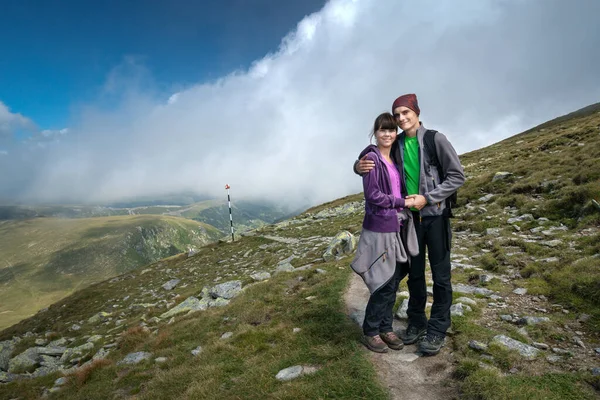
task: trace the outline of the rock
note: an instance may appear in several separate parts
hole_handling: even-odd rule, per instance
[[[495,278],[493,275],[483,274],[479,276],[480,283],[485,284],[490,282]]]
[[[162,286],[163,289],[167,290],[171,290],[175,288],[179,283],[182,280],[178,279],[173,279],[171,280],[170,280],[164,284]]]
[[[525,288],[517,288],[512,291],[512,293],[519,295],[525,295],[527,293],[527,289]]]
[[[528,345],[521,342],[508,337],[504,335],[495,335],[492,341],[510,350],[514,350],[518,352],[522,356],[527,359],[531,360],[536,358],[540,351],[534,347]]]
[[[263,272],[258,272],[249,276],[255,281],[263,281],[268,279],[271,278],[271,274],[269,272],[261,271]]]
[[[562,357],[555,355],[548,355],[546,358],[546,360],[550,363],[556,363],[562,361]]]
[[[92,360],[95,360],[106,359],[106,358],[110,352],[110,350],[103,348],[102,348],[97,351],[97,352],[92,358]]]
[[[467,297],[460,297],[455,300],[455,303],[460,303],[467,304],[471,306],[476,306],[477,304],[478,303],[474,300]]]
[[[485,288],[481,288],[460,283],[459,283],[451,285],[453,286],[453,291],[458,293],[471,294],[476,294],[488,297],[494,294],[494,292],[490,290]]]
[[[0,342],[0,370],[7,371],[9,366],[9,362],[12,354],[15,348],[16,344],[19,340],[12,339],[14,340],[8,340]]]
[[[327,262],[335,260],[336,257],[351,253],[355,250],[357,243],[356,237],[349,232],[345,231],[342,231],[335,236],[330,243],[327,248],[323,255],[323,259]]]
[[[71,361],[77,357],[82,357],[95,347],[93,343],[86,343],[82,345],[74,348],[70,348],[66,349],[60,359],[61,362],[66,363]]]
[[[41,358],[38,353],[37,348],[29,348],[9,361],[8,372],[15,374],[27,372],[32,372],[36,367],[40,365]]]
[[[96,314],[88,319],[88,323],[92,324],[96,324],[100,322],[104,322],[113,314],[106,312],[100,312]]]
[[[533,342],[532,345],[537,348],[541,350],[548,350],[550,346],[544,343],[537,342]]]
[[[197,250],[193,248],[191,248],[189,249],[187,254],[188,258],[191,257],[197,253]]]
[[[287,262],[287,263],[280,264],[279,263],[275,269],[275,273],[288,272],[293,272],[295,269],[291,263]]]
[[[225,306],[229,304],[230,300],[229,300],[222,298],[216,298],[218,299],[210,300],[208,302],[208,306],[211,307],[221,307]]]
[[[462,303],[455,303],[457,304],[453,304],[450,308],[451,316],[463,316],[465,312],[469,312],[473,310],[467,305],[463,305]]]
[[[486,235],[493,236],[497,237],[500,236],[501,232],[500,228],[487,228],[486,231]]]
[[[69,380],[65,377],[60,377],[54,381],[54,386],[61,386],[65,385],[68,381]]]
[[[68,343],[67,339],[63,338],[60,338],[49,343],[48,346],[49,347],[64,347]]]
[[[66,349],[67,348],[63,347],[47,346],[49,347],[36,347],[37,352],[39,355],[56,356],[62,356],[66,350]]]
[[[178,314],[185,313],[191,311],[202,311],[208,309],[208,300],[206,299],[200,300],[195,297],[189,297],[181,303],[174,307],[170,310],[160,315],[160,319],[165,319],[173,316]]]
[[[191,354],[194,356],[198,356],[203,350],[201,346],[196,347],[195,349],[191,350]]]
[[[315,271],[320,274],[326,274],[327,272],[328,271],[318,268],[316,268]]]
[[[47,344],[48,343],[47,339],[39,338],[41,339],[36,339],[35,342],[36,346],[43,346]]]
[[[527,316],[520,318],[517,322],[518,325],[527,325],[531,326],[536,325],[542,323],[548,322],[551,320],[547,317],[540,317]]]
[[[580,347],[585,349],[586,347],[584,343],[583,342],[580,337],[576,336],[575,335],[572,339],[574,343],[578,345]]]
[[[222,340],[223,338],[223,340],[231,338],[233,336],[233,332],[228,332],[224,333],[221,337]]]
[[[148,352],[136,352],[134,353],[130,353],[122,360],[118,362],[117,361],[117,365],[132,365],[137,364],[145,360],[148,360],[152,358],[152,354]]]
[[[557,257],[551,257],[540,260],[540,261],[548,263],[558,262],[561,260]]]
[[[301,332],[301,328],[300,328],[297,327],[293,328],[293,333],[297,333]]]
[[[407,320],[408,318],[407,312],[408,308],[409,300],[405,298],[402,302],[400,307],[398,309],[396,315],[399,319]]]
[[[0,372],[0,383],[9,383],[14,381],[18,379],[21,376],[12,373],[1,371]]]
[[[505,321],[506,322],[513,322],[513,317],[511,315],[503,314],[504,315],[500,315],[501,320]]]
[[[509,172],[502,171],[500,172],[496,172],[493,178],[492,177],[492,182],[498,181],[499,180],[503,180],[513,175],[513,174]]]
[[[478,201],[483,202],[487,202],[491,200],[495,195],[493,194],[486,194],[486,195],[479,198]]]
[[[596,353],[596,354],[600,355],[600,348],[596,348],[594,349]]]
[[[580,314],[577,319],[577,322],[584,323],[588,322],[590,320],[591,316],[587,314]]]
[[[488,346],[484,343],[475,340],[471,340],[469,343],[469,347],[474,350],[484,352],[488,350]]]
[[[96,343],[102,340],[103,338],[103,336],[101,335],[93,335],[87,339],[87,342],[94,343]]]
[[[558,246],[563,242],[559,239],[554,239],[556,240],[544,241],[540,241],[539,244],[549,247],[553,247],[553,248]]]
[[[73,324],[70,328],[71,331],[79,331],[81,329],[80,325],[76,324]]]
[[[279,371],[276,376],[276,379],[280,381],[287,381],[295,379],[302,375],[303,366],[298,365],[296,366],[289,367]]]
[[[600,376],[600,368],[596,367],[591,369],[592,376],[596,377],[599,376]]]
[[[242,288],[242,282],[238,280],[229,281],[215,286],[210,289],[210,295],[214,298],[218,298],[218,297],[226,299],[230,299],[236,296],[241,292]]]
[[[571,356],[572,354],[570,351],[563,349],[555,347],[553,347],[552,350],[553,353],[561,355],[567,355]]]
[[[159,357],[155,358],[154,362],[158,364],[163,364],[167,362],[168,361],[167,357]]]

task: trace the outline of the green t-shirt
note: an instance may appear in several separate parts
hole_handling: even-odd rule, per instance
[[[407,195],[419,194],[420,167],[419,160],[419,144],[416,136],[414,137],[405,137],[404,142],[404,169],[406,177],[406,183]],[[415,208],[411,208],[412,211],[419,211]]]

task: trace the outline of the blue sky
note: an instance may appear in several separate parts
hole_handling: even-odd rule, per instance
[[[276,50],[281,40],[306,15],[320,10],[325,0],[282,1],[278,0],[195,0],[96,0],[92,1],[70,0],[3,0],[0,15],[0,100],[14,113],[19,113],[31,119],[42,129],[60,129],[69,125],[69,115],[77,112],[78,106],[99,99],[110,71],[122,63],[126,57],[133,57],[149,70],[158,88],[168,92],[190,84],[218,78],[236,69],[245,69],[254,60]]]

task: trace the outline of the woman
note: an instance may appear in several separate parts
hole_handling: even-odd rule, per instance
[[[375,163],[375,168],[363,176],[363,184],[365,199],[365,216],[363,222],[363,229],[359,242],[356,255],[351,265],[354,271],[362,277],[370,291],[371,295],[366,308],[363,326],[364,343],[370,350],[381,353],[387,352],[388,348],[399,350],[403,348],[403,341],[392,331],[393,309],[400,280],[405,276],[408,270],[408,254],[414,256],[419,253],[410,212],[404,212],[404,208],[408,209],[413,206],[414,200],[402,198],[402,175],[390,157],[391,149],[397,135],[397,126],[393,116],[389,113],[383,113],[376,118],[371,135],[376,141],[376,145],[370,145],[361,152],[359,159],[365,156]]]

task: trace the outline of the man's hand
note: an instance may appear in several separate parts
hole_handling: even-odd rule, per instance
[[[410,195],[406,197],[406,200],[413,199],[414,199],[414,204],[415,205],[411,206],[417,209],[420,210],[426,206],[427,204],[427,200],[424,196],[420,195]]]
[[[367,155],[365,155],[359,161],[356,168],[358,173],[361,175],[363,175],[369,172],[373,169],[375,168],[375,164],[373,161],[367,160]]]
[[[410,208],[414,207],[415,203],[415,199],[413,197],[409,198],[405,198],[405,203],[404,208]]]

